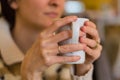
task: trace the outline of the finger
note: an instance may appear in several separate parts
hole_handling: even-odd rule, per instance
[[[86,21],[84,25],[87,26],[89,26],[96,29],[96,25],[92,22],[90,21]]]
[[[98,45],[98,46],[95,50],[88,47],[87,46],[84,50],[86,53],[88,55],[94,60],[98,59],[99,55],[100,56],[102,48],[101,45]]]
[[[81,37],[80,40],[80,42],[86,44],[90,47],[92,48],[96,46],[97,44],[97,42],[95,40],[87,38]]]
[[[54,58],[54,63],[61,63],[74,62],[78,61],[80,58],[80,56],[58,56]]]
[[[51,34],[58,30],[59,28],[64,26],[68,24],[69,23],[73,22],[73,21],[77,20],[77,17],[75,16],[67,16],[67,17],[56,20],[53,24],[51,28],[50,26],[48,29],[47,28],[45,32],[48,34]]]
[[[80,35],[79,33],[80,37],[86,36],[86,33],[82,31],[80,31]]]
[[[52,37],[54,38],[51,38],[51,42],[57,43],[62,41],[65,40],[66,40],[72,37],[72,33],[71,30],[65,30],[59,33]]]
[[[72,36],[72,31],[70,30],[65,30],[53,36],[53,38],[51,38],[51,42],[57,42],[57,43],[71,38]],[[80,34],[80,37],[87,35],[83,32],[81,30],[79,36]]]
[[[92,48],[86,47],[84,51],[86,52],[87,59],[88,57],[90,61],[91,59],[91,61],[88,62],[93,62],[95,60],[97,52],[96,55],[94,51],[95,50],[90,49]]]
[[[85,46],[84,44],[69,44],[60,46],[56,46],[52,45],[54,46],[50,45],[51,48],[49,48],[49,47],[44,50],[43,51],[44,55],[49,56],[47,55],[51,56],[55,56],[55,55],[68,53],[76,51],[83,50]]]
[[[95,29],[88,26],[84,26],[82,29],[82,31],[87,33],[92,36],[92,38],[99,42],[100,40],[98,33],[99,32]]]
[[[86,45],[84,44],[68,44],[60,46],[60,50],[61,54],[69,53],[72,52],[82,50],[84,49]]]
[[[56,48],[47,49],[43,52],[48,56],[54,56],[58,54],[59,52],[57,46]]]

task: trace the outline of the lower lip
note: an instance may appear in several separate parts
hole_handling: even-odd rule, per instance
[[[46,14],[48,16],[52,18],[56,18],[57,16],[57,14],[52,13],[48,14],[50,13]]]

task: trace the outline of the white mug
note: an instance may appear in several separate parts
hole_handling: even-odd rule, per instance
[[[60,29],[60,31],[65,30],[72,30],[72,38],[65,41],[63,41],[59,44],[63,44],[61,45],[66,44],[78,44],[79,43],[79,39],[80,35],[79,36],[80,29],[84,24],[85,21],[89,21],[89,19],[85,18],[79,18],[74,22],[72,22],[71,26],[69,25],[65,26]],[[78,51],[72,52],[71,53],[67,53],[64,55],[62,56],[80,56],[80,60],[79,60],[75,62],[67,62],[67,64],[81,64],[85,62],[85,52],[82,50]]]

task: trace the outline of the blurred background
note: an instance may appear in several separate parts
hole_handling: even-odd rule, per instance
[[[95,67],[93,75],[94,80],[120,80],[120,47],[120,0],[66,0],[64,15],[62,16],[72,15],[76,15],[80,17],[84,17],[88,18],[96,24],[101,38],[101,44],[103,45],[103,49],[101,57],[93,64],[95,64],[94,69]],[[0,8],[0,17],[1,15],[1,6]]]

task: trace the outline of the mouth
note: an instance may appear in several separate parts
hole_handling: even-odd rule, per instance
[[[58,13],[54,12],[47,12],[44,14],[51,18],[57,18],[58,17]]]

